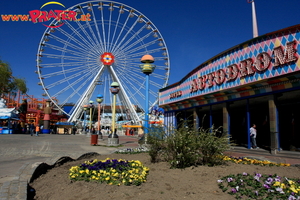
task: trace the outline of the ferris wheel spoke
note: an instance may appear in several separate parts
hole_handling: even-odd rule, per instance
[[[134,23],[133,23],[129,29],[123,37],[117,46],[115,46],[115,49],[119,49],[121,45],[122,45],[124,41],[127,37],[129,34],[130,33],[131,33],[133,29],[136,25],[138,21],[138,19],[136,19]]]
[[[61,28],[56,29],[68,38],[68,41],[73,41],[73,42],[87,50],[88,49],[87,46],[91,47],[90,43],[82,36],[81,35],[73,26],[71,26],[69,22],[66,22],[66,25],[71,29],[73,29],[77,36],[79,36],[85,44],[84,44],[79,40],[77,39],[72,35],[67,32]]]
[[[94,9],[90,9],[92,10],[93,23],[94,23],[98,38],[99,42],[98,40],[98,43],[100,45],[99,50],[103,52],[105,52],[102,40],[100,33],[99,28],[97,24],[97,21],[95,16],[96,16],[94,12]]]
[[[162,79],[162,81],[165,77],[165,76],[155,73],[154,72],[152,76],[156,78]]]
[[[45,54],[47,53],[43,54],[45,56],[43,57],[52,58],[58,59],[71,60],[77,60],[75,61],[86,59],[85,57],[81,57],[69,56],[62,55],[50,54]]]
[[[67,70],[52,72],[53,73],[44,74],[43,77],[45,79],[52,77],[61,75],[73,72],[76,72],[77,71],[86,69],[86,66],[80,66],[78,67],[72,68]]]
[[[71,80],[77,77],[82,75],[82,74],[81,72],[76,74],[75,74],[66,78],[60,80],[46,86],[44,86],[48,89],[51,89],[53,87],[61,84]],[[88,72],[88,70],[83,70],[85,71],[81,71],[84,73],[84,72]],[[87,75],[89,74],[85,75],[85,76],[89,76]]]
[[[142,49],[146,49],[145,48],[152,45],[156,43],[156,41],[152,41],[150,42],[149,42],[141,46],[135,48],[128,51],[126,52],[128,53],[132,53],[138,51]]]
[[[77,51],[75,51],[68,49],[63,48],[55,45],[47,44],[45,46],[50,48],[54,50],[60,51],[64,51],[70,54],[80,56],[85,56],[85,54],[83,53],[81,53]]]
[[[162,49],[158,48],[156,49],[148,50],[145,52],[140,52],[135,54],[131,54],[130,58],[131,57],[140,57],[146,54],[152,54],[160,51]]]
[[[88,83],[90,79],[85,79],[85,81],[78,87],[77,88],[77,89],[72,92],[68,97],[68,98],[65,99],[62,103],[64,106],[76,93],[77,95],[79,91]]]
[[[68,27],[71,30],[83,41],[81,42],[77,43],[87,51],[91,49],[93,49],[94,46],[96,46],[95,43],[92,42],[85,39],[86,36],[89,40],[90,39],[87,32],[83,29],[81,23],[77,21],[76,22],[80,29],[84,35],[84,36],[76,29],[70,23],[66,21],[65,23]],[[62,28],[58,28],[60,29],[58,30],[62,32],[62,34],[66,34],[66,36],[74,41],[74,40],[76,41],[78,40],[71,35],[62,30]]]
[[[56,63],[41,64],[39,65],[43,68],[53,68],[60,67],[64,66],[64,67],[68,66],[69,67],[83,65],[93,62],[94,64],[94,61],[88,61],[84,62],[72,62]]]
[[[105,25],[104,16],[103,9],[101,9],[100,13],[101,11],[101,19],[102,29],[103,41],[104,51],[106,52],[107,51],[106,46],[106,39],[105,35],[106,37],[105,30]]]
[[[97,46],[98,41],[97,40],[98,39],[94,38],[95,40],[93,40],[85,29],[81,22],[77,20],[76,22],[78,26],[84,35],[84,36],[90,41],[86,43],[89,44],[87,43],[92,44],[94,45],[92,46]],[[85,26],[89,27],[90,30],[93,34],[93,30],[92,30],[90,25],[88,21],[89,20],[86,20],[86,24]],[[78,34],[83,37],[82,35],[78,33],[78,30],[77,32]],[[84,12],[83,9],[82,12]],[[84,15],[86,14],[84,13],[83,13]],[[69,25],[69,22],[68,23]]]
[[[110,44],[110,35],[111,29],[112,23],[111,25],[112,19],[112,15],[113,9],[110,9],[109,19],[108,24],[108,28],[107,41],[107,45],[106,50],[111,49],[109,48]]]
[[[129,95],[131,99],[132,101],[133,99],[133,102],[137,104],[141,107],[142,107],[137,99],[130,89],[125,83],[124,85],[124,89],[126,89],[126,90]],[[143,99],[145,99],[143,95],[144,94],[141,94]]]
[[[117,25],[115,26],[111,41],[111,43],[113,43],[116,33],[118,26],[116,26],[120,23],[119,22],[121,14],[125,13],[124,12],[120,10],[118,16],[116,23]],[[110,49],[108,49],[108,51],[113,52],[113,51],[112,47],[114,46],[110,45]]]
[[[138,95],[144,99],[145,97],[143,93],[139,90],[140,89],[136,87],[135,84],[134,85],[132,81],[129,81],[129,79],[126,80],[127,85],[130,85],[132,89],[133,90],[138,94],[140,94]],[[127,87],[125,83],[124,86],[125,87]],[[131,92],[131,90],[128,90],[128,92]],[[129,96],[131,97],[134,95]]]
[[[78,46],[73,44],[68,41],[66,41],[63,39],[62,39],[59,37],[52,35],[50,35],[49,38],[52,38],[61,43],[65,45],[73,48],[74,49],[78,49],[76,50],[82,51],[84,52],[88,50],[87,48],[85,49],[81,48]]]
[[[126,51],[131,48],[135,46],[143,41],[147,38],[149,38],[149,35],[150,37],[152,33],[150,32],[147,34],[142,37],[141,37],[137,40],[131,44],[127,46],[127,47],[123,49],[123,47],[123,46],[119,49],[122,49],[124,50],[122,51]]]
[[[82,76],[82,77],[76,80],[71,84],[67,86],[52,96],[57,97],[60,95],[64,92],[65,92],[71,88],[73,88],[73,86],[85,78],[87,77]],[[87,78],[88,80],[92,79],[92,76],[88,76]]]
[[[115,39],[114,44],[117,44],[122,34],[125,29],[126,25],[127,24],[130,17],[130,13],[129,13],[120,31],[118,35],[116,41]],[[111,52],[114,52],[116,48],[117,45],[113,45]]]
[[[127,46],[128,44],[132,42],[132,41],[138,37],[139,37],[139,34],[144,30],[146,25],[143,26],[128,39],[127,40],[123,45],[119,47],[119,49],[123,49],[123,51],[125,51],[135,45],[140,42],[140,40],[136,40],[138,41],[132,43],[131,45]]]
[[[98,40],[93,29],[92,29],[90,21],[86,20],[86,25],[88,26],[89,30],[92,35],[93,39],[93,41],[95,41],[97,45],[96,45],[97,47],[99,43],[100,45],[100,41],[98,41]],[[91,9],[93,17],[94,15],[94,10],[92,9]],[[97,26],[97,23],[95,23],[97,21],[94,21],[94,27],[95,26]]]

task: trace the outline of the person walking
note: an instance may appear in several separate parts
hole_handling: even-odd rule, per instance
[[[30,124],[29,125],[29,131],[31,136],[33,136],[35,129],[34,131],[35,128],[33,123],[32,123]]]
[[[257,149],[260,147],[257,147],[256,140],[257,133],[256,126],[254,123],[250,129],[250,133],[251,143],[252,146],[251,149]]]
[[[40,131],[40,127],[38,123],[35,129],[36,135],[34,136],[39,136]]]

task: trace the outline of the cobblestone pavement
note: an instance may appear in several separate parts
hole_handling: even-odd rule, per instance
[[[11,200],[26,199],[27,191],[27,184],[35,168],[40,164],[44,162],[48,164],[53,164],[60,158],[66,156],[76,159],[85,153],[95,152],[99,154],[109,154],[123,147],[107,147],[107,140],[101,141],[99,140],[98,145],[91,145],[91,137],[87,137],[84,135],[58,135],[42,134],[38,136],[32,136],[25,134],[12,134],[8,135],[0,135],[0,200]],[[124,146],[128,146],[137,147],[137,137],[128,135],[126,141],[122,141]]]
[[[67,156],[76,159],[84,154],[94,152],[104,155],[112,153],[118,149],[130,148],[134,148],[139,146],[137,142],[139,137],[135,136],[119,136],[119,141],[120,147],[107,147],[107,136],[103,136],[103,140],[98,140],[98,145],[91,145],[91,137],[86,137],[86,135],[63,135],[41,134],[39,137],[21,134],[14,134],[10,135],[0,135],[0,200],[25,200],[27,197],[27,185],[35,169],[42,163],[53,164],[61,158]],[[300,165],[300,152],[283,151],[275,155],[271,155],[266,149],[250,150],[243,147],[235,147],[225,153],[226,155],[230,155],[238,157],[243,156],[256,159],[265,160],[269,160],[275,162],[289,163],[294,165],[296,164]]]

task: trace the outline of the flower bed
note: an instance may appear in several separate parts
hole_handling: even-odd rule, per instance
[[[106,183],[110,185],[122,185],[120,184],[129,185],[139,185],[146,181],[147,176],[149,171],[149,168],[142,165],[142,163],[138,160],[132,160],[130,161],[119,159],[120,160],[107,158],[106,160],[96,160],[86,161],[79,166],[74,166],[70,168],[69,178],[74,181],[80,181],[78,180],[89,181],[93,181],[101,183]]]
[[[300,179],[296,180],[285,178],[280,177],[275,174],[273,175],[264,175],[257,173],[253,175],[248,174],[244,172],[244,173],[240,174],[224,176],[224,177],[218,180],[219,187],[223,192],[227,192],[232,195],[234,195],[236,199],[250,198],[251,199],[284,199],[293,200],[300,199]]]
[[[271,162],[266,160],[262,161],[261,160],[251,159],[244,157],[236,157],[228,156],[224,156],[223,160],[228,161],[229,161],[239,164],[251,164],[265,166],[290,166],[290,164],[283,163],[279,163]]]

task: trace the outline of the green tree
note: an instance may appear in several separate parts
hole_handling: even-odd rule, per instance
[[[26,82],[24,78],[17,78],[12,76],[12,70],[9,64],[5,62],[0,59],[0,96],[12,92],[16,92],[18,89],[23,94],[27,92],[28,90],[27,85],[26,87]]]

